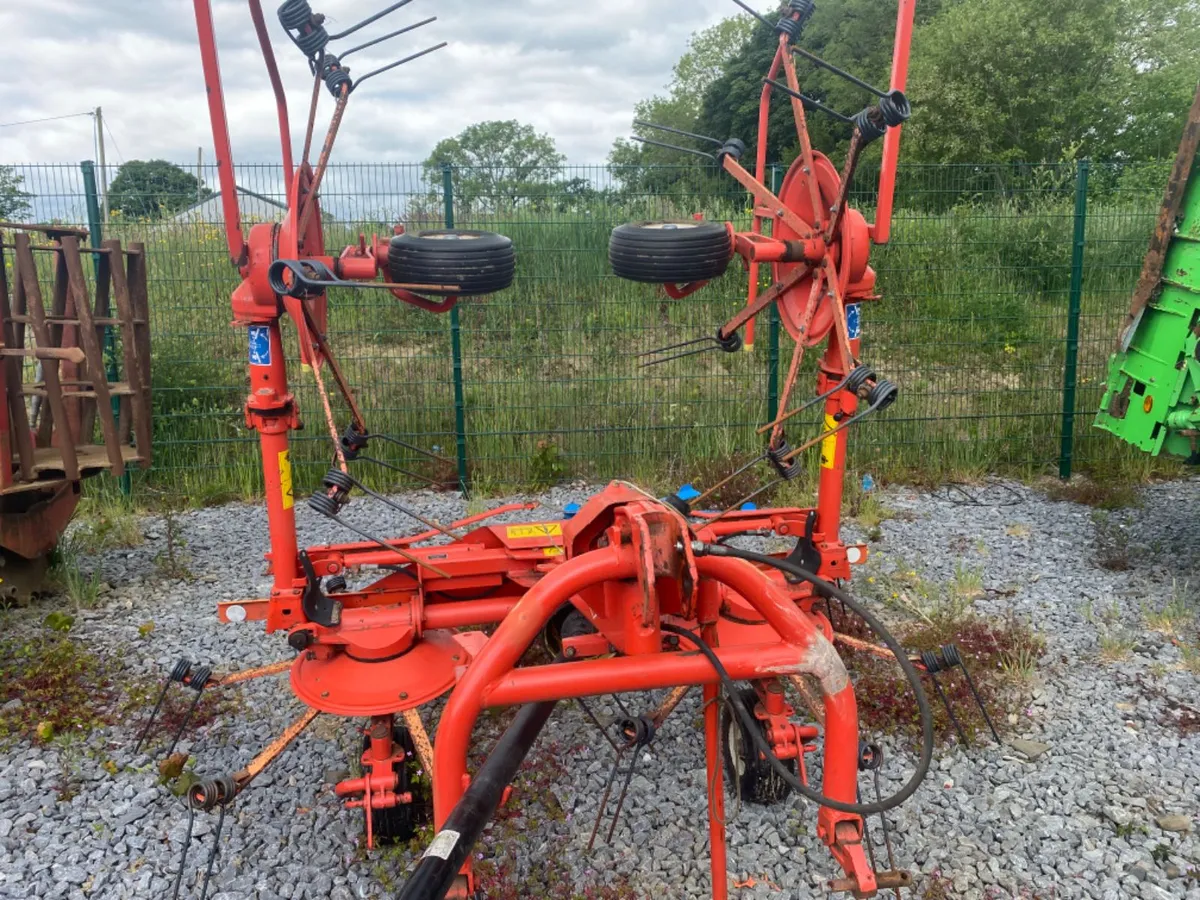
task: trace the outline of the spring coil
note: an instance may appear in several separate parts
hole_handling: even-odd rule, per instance
[[[286,29],[298,29],[309,24],[313,18],[313,11],[308,0],[285,0],[278,9],[277,13],[280,22]]]
[[[216,778],[205,780],[193,786],[188,795],[188,805],[195,810],[210,811],[219,805],[225,805],[233,799],[237,791],[236,783],[232,775],[225,775]]]
[[[928,674],[933,675],[942,671],[947,667],[939,656],[938,652],[934,650],[921,651],[919,655],[922,664]]]
[[[882,766],[884,759],[882,747],[877,743],[861,741],[859,745],[858,760],[858,767],[860,771],[873,771],[878,769]]]
[[[206,666],[198,666],[190,671],[189,676],[190,676],[186,686],[198,692],[202,690],[211,678],[213,673],[211,668]]]
[[[353,489],[354,485],[353,479],[346,473],[338,469],[330,469],[322,479],[323,486],[330,488],[334,488],[340,492],[349,492]]]
[[[877,412],[889,408],[899,397],[899,387],[887,379],[879,379],[868,394],[868,401]]]
[[[864,145],[871,143],[885,135],[886,129],[879,107],[870,106],[865,108],[853,117],[854,126],[860,133]]]
[[[864,364],[861,364],[852,371],[847,379],[844,390],[856,395],[862,387],[869,382],[877,379],[875,371],[870,367]]]
[[[963,661],[958,647],[953,644],[942,646],[941,652],[947,668],[951,668],[963,665]]]
[[[333,518],[339,515],[341,509],[341,505],[336,498],[322,492],[314,493],[309,499],[308,502],[309,507],[315,512],[328,518]]]
[[[329,34],[323,25],[324,17],[314,14],[308,0],[287,0],[279,7],[278,17],[281,24],[288,30],[293,41],[308,58],[315,59],[323,52],[330,40]]]
[[[746,146],[744,142],[737,138],[730,138],[722,147],[718,154],[718,159],[723,160],[724,157],[732,157],[735,161],[740,159],[744,154],[746,150]]]
[[[792,481],[800,475],[800,463],[796,460],[786,461],[786,457],[792,453],[792,449],[786,438],[781,438],[779,444],[768,449],[766,455],[768,461],[782,479]]]
[[[780,21],[777,26],[777,32],[787,35],[790,42],[794,43],[799,40],[804,28],[815,10],[815,0],[791,0],[787,11]],[[796,13],[800,14],[798,18],[791,17]]]
[[[353,89],[353,82],[348,69],[342,66],[337,56],[328,53],[322,54],[319,67],[320,75],[330,93],[335,97],[341,97],[343,85]],[[314,73],[318,67],[314,65]]]
[[[343,456],[348,461],[357,460],[362,451],[368,449],[368,440],[367,435],[360,432],[352,422],[346,429],[340,440],[340,444]]]
[[[720,350],[727,353],[735,353],[742,349],[742,339],[740,333],[736,331],[724,338],[719,328],[714,339]]]
[[[879,100],[878,106],[888,127],[896,127],[905,123],[911,116],[911,106],[904,92],[897,90],[893,90]]]
[[[174,665],[169,675],[169,681],[182,683],[187,676],[191,669],[191,662],[186,659],[181,658]]]

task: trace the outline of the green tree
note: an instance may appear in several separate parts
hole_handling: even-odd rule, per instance
[[[1123,32],[1115,52],[1118,101],[1109,114],[1117,118],[1110,156],[1133,161],[1173,158],[1200,76],[1200,4],[1193,0],[1129,0],[1125,8]]]
[[[7,221],[19,221],[31,215],[32,211],[31,201],[34,195],[22,189],[24,178],[13,166],[0,166],[0,220]]]
[[[109,187],[109,208],[128,218],[142,218],[155,219],[190,207],[198,202],[216,196],[196,176],[175,165],[163,160],[140,161],[134,160],[123,164]]]
[[[806,50],[872,84],[885,88],[889,84],[897,9],[897,0],[840,0],[836,3],[819,3],[798,44]],[[746,142],[750,160],[757,154],[758,120],[763,82],[778,48],[778,33],[760,22],[754,22],[752,36],[705,91],[698,126],[702,132],[739,138]],[[846,116],[853,115],[873,101],[873,96],[836,75],[797,57],[798,74],[803,92]],[[800,151],[789,97],[776,91],[772,101],[767,159],[771,162],[792,160]],[[816,110],[805,115],[814,147],[840,161],[852,128]],[[917,4],[918,24],[932,19],[943,6],[959,0],[923,0]],[[774,22],[783,11],[782,4],[778,11],[765,17]]]
[[[423,164],[426,178],[434,186],[442,184],[442,167],[449,165],[455,167],[455,199],[463,208],[493,211],[520,205],[547,196],[560,175],[560,168],[565,160],[551,137],[515,120],[481,122],[468,127],[455,137],[445,139],[438,143]]]
[[[755,20],[748,16],[737,16],[692,35],[687,50],[674,68],[666,96],[658,95],[639,102],[635,108],[635,119],[688,131],[696,131],[705,96],[715,82],[722,77],[731,60],[741,53],[754,29]],[[613,174],[627,189],[656,192],[678,182],[688,171],[672,167],[687,167],[698,171],[704,162],[701,158],[620,138],[615,143],[609,158]],[[633,130],[638,136],[696,147],[694,141],[635,125]],[[671,167],[657,172],[643,168],[656,165]]]
[[[914,99],[913,150],[919,159],[938,162],[985,161],[1055,162],[1084,157],[1135,161],[1173,156],[1200,72],[1200,17],[1195,0],[1082,0],[1062,4],[1039,0],[962,0],[916,32],[911,95]]]

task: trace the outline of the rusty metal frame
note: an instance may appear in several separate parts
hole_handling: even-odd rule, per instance
[[[147,469],[151,461],[150,353],[145,248],[139,243],[123,249],[120,241],[108,240],[100,247],[81,247],[86,231],[58,226],[18,226],[0,223],[0,374],[5,402],[4,415],[0,417],[0,445],[5,465],[0,465],[0,495],[54,489],[105,470],[119,477],[130,463]],[[115,328],[120,338],[123,381],[108,381],[104,351],[105,333]],[[49,254],[51,304],[48,312],[36,254]],[[92,291],[82,258],[86,253],[98,260]],[[4,271],[4,252],[14,250],[11,285]],[[34,398],[45,402],[36,418],[27,403]],[[41,363],[43,377],[37,381],[29,362]],[[43,233],[48,243],[33,243],[30,231]],[[2,229],[15,229],[11,244]],[[98,421],[101,441],[92,440]]]

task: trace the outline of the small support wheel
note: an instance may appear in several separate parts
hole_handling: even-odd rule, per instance
[[[565,604],[554,615],[543,629],[542,637],[545,648],[551,657],[557,657],[562,653],[563,645],[563,638],[580,636],[595,633],[597,629],[580,613],[571,604]]]
[[[401,804],[389,809],[372,809],[373,836],[377,845],[393,845],[407,842],[416,836],[418,829],[432,820],[432,809],[431,780],[428,773],[423,773],[419,780],[414,778],[415,772],[421,768],[410,733],[405,726],[395,726],[393,730],[393,741],[397,752],[405,755],[405,761],[397,765],[398,779],[396,793],[412,792],[414,801],[410,804]],[[363,753],[369,749],[370,737],[363,735]]]
[[[389,274],[394,283],[420,285],[422,292],[436,296],[477,296],[495,293],[511,287],[515,273],[515,252],[510,238],[490,232],[451,229],[399,235],[391,239],[388,252]]]
[[[793,790],[754,749],[752,740],[739,719],[729,706],[725,705],[721,710],[720,723],[720,736],[724,753],[725,774],[729,784],[729,789],[745,801],[760,805],[774,805],[786,799]],[[757,692],[748,686],[740,691],[740,696],[747,709],[752,711],[759,702]],[[795,760],[784,760],[783,764],[795,775]]]
[[[733,255],[733,244],[729,231],[724,223],[695,220],[673,222],[647,222],[621,225],[612,232],[609,248],[609,258],[614,274],[629,281],[659,284],[687,284],[712,280],[724,274]]]

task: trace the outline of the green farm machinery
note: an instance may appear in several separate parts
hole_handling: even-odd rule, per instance
[[[1200,143],[1200,86],[1190,112],[1163,203],[1129,313],[1121,329],[1119,348],[1110,361],[1109,375],[1096,426],[1153,455],[1167,454],[1200,465],[1200,165],[1195,164]]]

